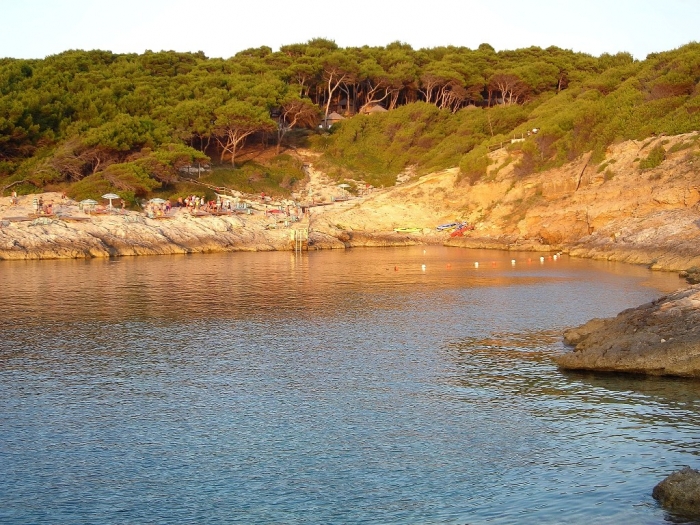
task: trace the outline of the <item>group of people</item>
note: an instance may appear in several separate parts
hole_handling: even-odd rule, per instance
[[[148,217],[162,217],[168,214],[172,208],[171,200],[167,200],[163,203],[149,202],[144,206],[144,211]]]
[[[217,212],[231,212],[233,209],[233,203],[229,200],[223,201],[220,197],[215,201],[206,201],[204,197],[193,195],[185,197],[179,197],[174,205],[169,199],[162,203],[149,202],[145,207],[146,213],[150,215],[159,216],[167,215],[173,207],[178,208],[184,208],[191,213],[195,213],[201,211],[212,213]]]
[[[215,200],[206,201],[204,197],[194,195],[183,198],[179,197],[175,206],[178,207],[185,207],[191,211],[205,211],[210,213],[219,212],[231,212],[234,206],[230,199],[222,200],[220,196]]]
[[[32,208],[37,215],[52,215],[56,211],[53,200],[49,201],[48,203],[44,202],[43,196],[39,195],[38,197],[34,197],[32,201]],[[19,205],[19,199],[17,191],[12,191],[9,201],[10,206],[15,206]],[[61,201],[65,203],[67,196],[64,191],[61,196]]]
[[[190,195],[184,198],[179,197],[176,205],[178,207],[185,207],[189,209],[199,210],[199,209],[204,207],[206,202],[204,196],[200,197],[195,195]]]
[[[39,196],[38,199],[36,198],[33,199],[33,205],[36,215],[53,215],[54,211],[54,202],[52,201],[45,203],[42,196]],[[16,194],[13,193],[16,200]]]

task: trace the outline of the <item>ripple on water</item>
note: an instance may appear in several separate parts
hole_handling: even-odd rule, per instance
[[[698,394],[695,382],[558,372],[550,357],[561,349],[561,328],[644,302],[673,285],[669,278],[639,268],[564,259],[558,264],[510,267],[511,254],[430,248],[309,254],[297,259],[287,254],[225,254],[109,261],[47,261],[5,265],[7,311],[0,323],[0,521],[11,523],[163,522],[316,523],[562,523],[662,523],[665,517],[649,496],[653,485],[674,468],[694,461],[698,448]],[[475,272],[474,258],[493,263]]]

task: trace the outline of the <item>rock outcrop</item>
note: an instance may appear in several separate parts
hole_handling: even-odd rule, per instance
[[[339,188],[313,167],[314,154],[304,153],[309,180],[301,193],[320,206],[312,207],[310,223],[314,248],[340,248],[368,246],[401,246],[415,244],[444,244],[461,247],[518,250],[561,251],[574,256],[643,264],[659,270],[682,271],[700,265],[700,131],[671,137],[653,137],[645,141],[628,141],[611,146],[601,161],[593,162],[591,154],[584,155],[563,166],[525,176],[515,171],[521,152],[503,148],[489,154],[491,162],[486,175],[474,183],[462,178],[457,167],[408,180],[392,187],[373,190],[359,198],[335,200]],[[17,210],[0,201],[0,258],[97,257],[103,256],[245,250],[290,250],[289,231],[266,228],[270,219],[261,215],[228,218],[206,217],[161,222],[144,219],[131,223],[119,218],[93,218],[86,224],[63,221],[28,225],[22,222],[7,222]],[[437,225],[464,220],[475,228],[456,239],[435,229]],[[658,145],[665,149],[665,160],[654,169],[639,169],[640,160]],[[413,234],[393,230],[416,230]]]
[[[319,226],[332,235],[334,230],[371,233],[392,230],[398,227],[417,227],[433,231],[437,225],[463,219],[476,227],[460,239],[443,232],[438,241],[452,246],[501,249],[562,251],[573,256],[609,260],[647,265],[654,269],[679,271],[700,265],[700,169],[700,132],[670,137],[653,137],[645,141],[628,141],[611,146],[602,161],[594,162],[589,153],[561,167],[525,176],[519,176],[514,169],[518,162],[518,152],[501,149],[490,154],[491,162],[487,175],[473,184],[461,179],[456,169],[435,173],[382,190],[368,197],[324,209],[317,219],[326,226]],[[658,167],[645,170],[639,169],[639,163],[656,145],[666,149],[666,158]]]
[[[579,327],[564,331],[564,343],[574,347],[572,351],[556,357],[555,361],[561,369],[633,373],[690,377],[700,377],[700,285],[695,285],[660,298],[650,303],[624,311],[610,319],[594,319]]]
[[[680,514],[689,518],[700,518],[700,471],[685,466],[682,470],[674,472],[654,487],[652,495],[662,506],[672,512]]]
[[[59,201],[60,194],[44,194],[44,201],[55,200],[59,212],[51,216],[31,216],[30,209],[33,196],[21,196],[18,204],[0,210],[0,260],[80,258],[243,251],[293,250],[292,229],[298,227],[305,230],[309,229],[308,220],[285,226],[274,217],[261,211],[251,214],[210,215],[206,214],[194,215],[184,209],[175,209],[167,217],[149,218],[142,213],[130,211],[89,215],[81,212],[77,204],[71,201]],[[309,237],[309,248],[345,248],[344,244],[335,237],[319,232],[310,232]]]

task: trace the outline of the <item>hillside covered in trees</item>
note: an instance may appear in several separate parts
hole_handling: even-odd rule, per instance
[[[77,199],[115,191],[133,201],[153,194],[176,196],[191,190],[178,169],[188,165],[213,164],[204,180],[245,191],[289,194],[304,176],[300,159],[287,153],[297,146],[318,150],[322,167],[339,180],[347,178],[381,186],[393,184],[402,171],[419,174],[459,165],[463,179],[473,182],[486,174],[488,150],[504,146],[522,150],[516,168],[520,176],[561,164],[589,151],[601,160],[607,146],[626,139],[640,139],[656,134],[678,134],[700,129],[700,44],[691,43],[676,50],[649,55],[643,62],[626,53],[596,57],[553,47],[496,52],[486,43],[475,49],[447,47],[417,50],[397,42],[384,47],[339,48],[334,42],[318,38],[307,43],[285,46],[275,53],[267,47],[246,50],[228,59],[209,59],[201,53],[151,52],[121,55],[105,51],[69,51],[40,60],[0,59],[0,190],[28,193],[45,189],[64,190]],[[346,117],[328,128],[330,115]],[[515,137],[528,140],[509,143]]]

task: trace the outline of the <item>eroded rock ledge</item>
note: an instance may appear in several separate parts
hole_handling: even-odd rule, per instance
[[[638,307],[626,310],[611,319],[594,319],[581,326],[564,331],[564,343],[574,347],[572,351],[556,357],[555,361],[561,369],[635,373],[700,378],[700,285],[694,285]]]

